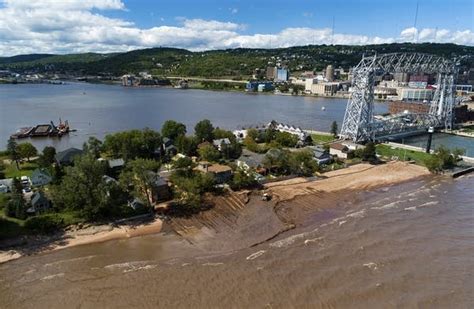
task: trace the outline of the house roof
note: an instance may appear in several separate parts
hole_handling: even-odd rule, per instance
[[[210,146],[213,144],[209,143],[211,142],[205,141],[201,143],[197,146],[199,149],[204,147],[206,146]]]
[[[213,164],[208,167],[208,172],[214,173],[218,174],[219,173],[227,172],[232,170],[229,166],[225,165],[217,164]]]
[[[79,149],[75,148],[70,148],[63,151],[56,153],[55,158],[58,162],[63,163],[68,163],[72,162],[72,161],[75,156],[82,155],[83,153],[83,151]]]
[[[330,144],[330,148],[333,149],[341,151],[346,151],[348,150],[347,146],[344,145],[340,143],[332,143],[334,144]]]
[[[223,144],[228,145],[232,144],[231,143],[229,139],[227,138],[223,138],[221,139],[217,139],[213,140],[213,145],[217,147]]]
[[[238,159],[238,160],[245,163],[246,164],[250,167],[255,168],[262,165],[263,164],[263,160],[265,156],[262,154],[258,154],[245,149],[242,150],[242,154]]]
[[[148,172],[153,181],[153,185],[157,187],[164,186],[168,186],[168,182],[162,177],[158,174],[152,171],[150,171]]]
[[[37,168],[39,169],[35,169],[32,173],[31,179],[38,177],[42,177],[43,176],[51,178],[51,176],[48,170],[43,168]]]
[[[38,191],[36,192],[34,192],[31,198],[31,203],[33,206],[38,203],[43,201],[47,199],[46,198],[42,192]]]
[[[125,163],[123,159],[121,158],[117,158],[119,159],[114,159],[108,160],[108,164],[110,168],[113,168],[120,167],[124,166]]]

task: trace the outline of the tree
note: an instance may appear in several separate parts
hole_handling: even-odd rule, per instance
[[[198,150],[198,153],[201,159],[212,162],[215,162],[219,160],[221,155],[220,154],[220,153],[214,146],[210,145],[206,145],[204,146]]]
[[[331,125],[330,131],[331,135],[332,133],[334,137],[337,137],[338,133],[338,126],[336,121],[333,121]]]
[[[312,152],[308,150],[304,150],[300,151],[297,151],[290,154],[289,162],[290,168],[291,173],[301,176],[312,176],[316,170],[317,171],[319,167],[316,161],[314,160]]]
[[[222,145],[222,149],[221,147],[223,157],[226,159],[230,160],[233,159],[237,159],[242,153],[242,149],[241,145],[237,142],[236,141],[232,141],[231,144],[227,145]]]
[[[240,168],[238,168],[234,173],[231,185],[232,189],[237,190],[239,190],[245,188],[251,188],[258,184],[257,180],[255,178],[251,172],[248,172]]]
[[[254,128],[251,128],[247,130],[247,136],[254,140],[255,141],[257,141],[259,138],[259,134],[258,130]]]
[[[4,211],[6,216],[13,217],[20,219],[26,219],[26,212],[27,206],[22,191],[22,186],[20,181],[18,178],[14,178],[11,190],[12,190],[10,199],[7,203]]]
[[[101,153],[103,144],[100,140],[93,136],[91,136],[87,139],[89,140],[83,145],[83,150],[85,153],[89,153],[94,157],[97,159],[98,158],[99,158]]]
[[[132,160],[136,158],[153,158],[157,149],[161,148],[162,142],[161,135],[157,132],[150,129],[146,129],[142,130],[130,130],[107,135],[104,142],[104,150],[110,152],[115,157],[120,157],[126,160]]]
[[[177,137],[175,141],[175,145],[177,148],[178,152],[184,154],[188,156],[193,156],[197,154],[197,148],[198,142],[196,138],[183,135]]]
[[[17,146],[17,149],[19,154],[21,158],[27,158],[28,163],[29,162],[31,157],[38,155],[36,154],[38,153],[36,148],[30,143],[26,142],[27,143],[22,143]]]
[[[284,147],[295,147],[298,142],[298,138],[296,135],[286,132],[276,132],[275,135],[275,142]]]
[[[213,134],[214,128],[212,124],[209,119],[204,119],[197,123],[195,127],[195,135],[199,141],[205,141],[212,142],[214,138]]]
[[[274,172],[281,174],[288,174],[290,171],[289,159],[290,153],[288,150],[286,150],[275,148],[273,148],[268,151],[263,160],[264,167]]]
[[[175,192],[175,198],[180,206],[183,206],[182,209],[185,213],[194,212],[198,212],[201,208],[201,201],[202,195],[206,192],[213,190],[214,183],[214,179],[211,175],[206,173],[194,172],[189,175],[184,176],[176,170],[170,177],[176,189]]]
[[[54,147],[50,146],[46,146],[45,148],[44,146],[42,153],[39,158],[38,161],[39,165],[42,167],[48,167],[55,162],[56,149]]]
[[[20,158],[21,159],[20,155],[18,151],[18,146],[15,140],[11,138],[8,141],[7,146],[7,150],[10,157],[11,161],[16,163],[16,166],[18,170],[20,169],[19,162]]]
[[[78,211],[82,217],[92,220],[101,219],[108,208],[117,206],[110,202],[107,198],[108,193],[106,184],[102,177],[105,175],[106,168],[105,164],[95,159],[92,155],[88,154],[76,158],[74,166],[66,168],[65,173],[60,184],[52,187],[52,199],[55,206],[60,209],[66,209]]]
[[[5,171],[6,167],[4,163],[2,162],[4,161],[0,161],[0,179],[4,179],[5,177]]]
[[[263,135],[263,139],[265,143],[269,143],[275,139],[276,137],[276,133],[279,132],[272,128],[268,128],[264,131]]]
[[[124,170],[120,176],[120,182],[122,186],[125,190],[130,191],[134,196],[139,197],[142,201],[146,202],[148,206],[151,206],[152,200],[152,188],[157,176],[155,172],[160,167],[160,163],[156,161],[147,159],[135,159],[135,160],[128,162]]]
[[[228,138],[231,142],[236,140],[236,138],[234,134],[230,131],[218,128],[215,128],[213,132],[213,138],[216,139],[221,139]]]
[[[173,120],[168,120],[164,122],[164,123],[161,130],[162,137],[166,137],[174,141],[175,141],[178,136],[184,136],[186,133],[186,126]]]
[[[437,148],[435,153],[425,160],[425,165],[430,171],[434,173],[438,173],[445,169],[455,167],[460,156],[464,154],[464,149],[455,148],[452,152],[445,146],[441,145],[441,146]]]

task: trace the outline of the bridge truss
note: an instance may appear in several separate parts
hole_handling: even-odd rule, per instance
[[[454,82],[457,71],[457,62],[433,55],[418,53],[392,53],[363,58],[353,71],[352,93],[347,106],[341,130],[340,137],[358,142],[380,139],[400,134],[425,131],[430,127],[451,129],[453,120],[452,115],[455,97]],[[418,73],[437,74],[437,87],[430,105],[429,114],[418,114],[412,113],[392,116],[384,119],[374,119],[374,84],[376,76],[385,73]]]

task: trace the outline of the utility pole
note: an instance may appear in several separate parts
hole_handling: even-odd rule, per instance
[[[426,148],[426,153],[428,153],[429,155],[430,151],[432,142],[432,137],[434,130],[434,128],[433,127],[429,127],[428,132],[428,140]]]

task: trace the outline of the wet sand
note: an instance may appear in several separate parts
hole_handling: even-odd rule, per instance
[[[81,245],[104,242],[109,240],[122,239],[153,234],[161,232],[163,224],[162,220],[155,218],[153,220],[145,223],[122,225],[119,226],[105,225],[90,226],[85,228],[66,231],[66,232],[60,235],[54,235],[48,238],[38,239],[28,242],[20,248],[6,251],[0,251],[0,263],[2,263],[19,258],[25,255],[29,255],[48,252],[72,247]]]

